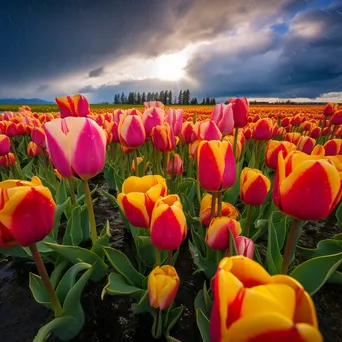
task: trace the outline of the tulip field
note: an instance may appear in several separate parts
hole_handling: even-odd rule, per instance
[[[140,108],[90,106],[85,96],[78,94],[56,99],[57,106],[47,110],[25,106],[0,112],[0,341],[12,342],[75,341],[85,342],[128,341],[280,342],[293,341],[303,342],[342,341],[342,203],[342,107],[334,103],[324,105],[250,105],[246,98],[231,98],[228,103],[211,106],[165,106],[159,101],[147,102]]]

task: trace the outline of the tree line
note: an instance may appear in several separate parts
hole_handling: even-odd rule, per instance
[[[184,90],[180,90],[178,96],[172,94],[172,90],[162,90],[159,92],[141,92],[129,92],[127,96],[124,92],[115,94],[114,97],[114,104],[137,104],[141,105],[145,102],[152,101],[161,101],[163,104],[168,105],[176,104],[181,105],[195,105],[199,104],[197,97],[192,97],[189,89]],[[206,97],[202,99],[201,105],[211,105],[216,104],[215,98]]]

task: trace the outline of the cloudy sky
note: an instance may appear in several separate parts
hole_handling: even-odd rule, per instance
[[[0,98],[24,98],[36,97],[52,101],[57,96],[81,92],[89,98],[91,102],[112,101],[115,92],[141,91],[158,91],[162,89],[172,89],[175,94],[182,88],[190,88],[193,95],[200,97],[209,96],[225,99],[234,96],[245,96],[251,99],[278,98],[329,100],[342,101],[342,0],[336,0],[7,0],[0,0]]]

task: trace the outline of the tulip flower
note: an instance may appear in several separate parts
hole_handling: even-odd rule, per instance
[[[37,145],[41,148],[45,149],[46,148],[45,133],[43,128],[41,127],[33,127],[31,133],[31,140]]]
[[[256,122],[253,128],[252,138],[256,140],[268,140],[272,137],[273,131],[273,125],[271,120],[269,119],[261,119]]]
[[[6,131],[4,133],[9,137],[13,137],[17,135],[17,125],[13,122],[6,122]]]
[[[134,174],[135,174],[135,164],[133,159],[131,167],[131,173]],[[144,158],[142,157],[137,157],[137,165],[139,166],[140,163],[143,162]],[[146,172],[149,166],[149,162],[147,162],[146,164],[145,162],[144,171],[145,172]]]
[[[281,120],[281,125],[282,127],[286,127],[289,126],[290,122],[290,118],[289,117],[285,117],[285,118]]]
[[[35,144],[34,142],[30,141],[27,147],[27,155],[31,157],[36,157],[40,155],[41,151],[42,151],[40,147]]]
[[[54,225],[54,214],[56,205],[49,189],[43,186],[38,177],[33,177],[31,182],[27,181],[13,180],[7,180],[0,183],[0,246],[5,247],[11,247],[17,244],[25,247],[42,240],[50,233]]]
[[[263,175],[261,171],[257,169],[245,168],[241,171],[240,180],[240,199],[248,205],[257,206],[261,205],[265,201],[266,197],[271,185],[270,181],[267,177]]]
[[[60,116],[61,118],[72,117],[86,117],[89,113],[90,115],[90,108],[89,104],[87,100],[84,96],[80,94],[75,94],[77,95],[56,98],[56,102],[59,107],[60,111]]]
[[[290,123],[293,126],[299,126],[301,122],[301,118],[300,115],[295,115],[295,116],[291,118]]]
[[[321,128],[317,126],[313,126],[311,129],[310,133],[309,134],[310,137],[316,139],[321,135]]]
[[[307,136],[302,136],[298,142],[297,145],[297,150],[301,151],[307,154],[311,154],[313,150],[316,143],[316,140]]]
[[[145,141],[146,135],[145,129],[141,117],[137,115],[133,115],[127,116],[121,115],[119,124],[118,129],[119,135],[119,139],[122,145],[127,148],[138,148],[143,145]]]
[[[143,122],[146,133],[148,137],[151,133],[154,127],[158,126],[163,125],[164,121],[164,117],[165,113],[163,109],[155,107],[151,107],[147,109],[146,109],[142,117]]]
[[[197,127],[198,131],[198,135],[201,141],[202,140],[221,140],[222,136],[222,134],[214,121],[211,120],[209,121],[200,122]]]
[[[248,127],[245,127],[243,131],[244,135],[247,140],[251,139],[253,134],[253,128],[250,126],[246,126]]]
[[[203,225],[207,227],[209,226],[211,219],[211,210],[212,196],[211,194],[208,194],[204,195],[201,201],[200,210],[200,219]],[[235,207],[231,204],[227,202],[222,202],[222,216],[229,217],[227,218],[237,219],[239,215],[239,213]],[[218,206],[218,199],[216,199],[215,210],[214,216],[216,217],[218,214],[218,210],[217,212]]]
[[[197,160],[198,147],[199,147],[200,142],[201,141],[197,140],[196,141],[188,145],[189,155],[190,159],[195,160]]]
[[[231,144],[226,141],[221,142],[219,141],[202,141],[198,148],[198,178],[201,186],[208,191],[214,192],[223,191],[230,187],[235,183],[236,175],[236,167]]]
[[[6,167],[10,167],[14,165],[16,160],[14,155],[15,154],[11,153],[6,154],[8,155],[0,156],[0,165]]]
[[[64,119],[55,119],[45,124],[44,129],[46,135],[47,149],[53,164],[64,178],[71,178],[75,172],[82,180],[88,180],[101,172],[104,167],[106,152],[106,136],[101,127],[97,125],[94,121],[88,118],[80,118],[68,117]]]
[[[174,149],[176,145],[176,139],[172,129],[171,128],[169,124],[165,122],[163,125],[158,125],[154,127],[153,128],[151,134],[154,147],[159,151],[163,152],[170,151],[174,150]]]
[[[277,341],[284,342],[291,341],[314,342],[322,342],[323,338],[319,331],[314,304],[311,298],[299,282],[289,276],[277,275],[271,277],[261,265],[251,259],[241,256],[233,256],[221,260],[211,285],[214,296],[214,301],[210,321],[210,342],[216,342],[239,341],[237,342]]]
[[[181,243],[186,238],[187,230],[186,220],[180,199],[177,195],[169,195],[159,199],[156,203],[152,213],[150,228],[150,235],[152,243],[156,248],[164,250],[173,250],[179,248]]]
[[[244,256],[249,258],[252,259],[253,259],[254,253],[255,248],[253,240],[250,239],[244,236],[237,236],[235,239],[235,243],[238,255]]]
[[[324,108],[323,110],[323,114],[328,117],[333,115],[338,108],[338,104],[334,103],[328,103]]]
[[[164,108],[164,104],[162,102],[158,101],[151,101],[147,102],[144,102],[144,106],[146,109],[154,107],[160,108]]]
[[[194,124],[191,122],[187,121],[183,123],[181,132],[180,137],[182,142],[186,144],[190,144],[190,143],[194,142],[192,138],[194,128]]]
[[[222,103],[214,106],[214,109],[211,116],[211,120],[214,121],[220,131],[223,135],[231,134],[234,127],[234,116],[232,106],[232,104],[226,105]]]
[[[238,138],[236,142],[236,149],[237,159],[239,159],[242,153],[243,146],[242,143],[241,138],[240,140],[238,136]],[[231,144],[233,149],[234,149],[234,137],[230,135],[228,135],[223,138],[223,141],[227,141]]]
[[[299,141],[301,138],[301,134],[297,132],[293,132],[285,134],[285,140],[294,144],[297,145]]]
[[[118,195],[117,199],[129,222],[134,226],[142,228],[150,228],[150,221],[153,209],[155,204],[159,198],[167,194],[167,188],[165,179],[158,175],[155,176],[149,175],[140,178],[133,176],[126,179],[122,185],[122,192]]]
[[[154,268],[151,272],[148,277],[148,288],[149,302],[151,307],[158,309],[163,310],[170,306],[174,300],[178,290],[180,280],[176,271],[175,268],[169,265],[165,265],[163,266]]]
[[[210,248],[217,250],[225,250],[229,247],[229,243],[230,235],[229,230],[234,238],[241,234],[242,230],[239,222],[234,219],[227,217],[222,217],[216,217],[211,221],[206,234],[206,242]]]
[[[246,98],[233,98],[228,101],[232,104],[232,105],[234,120],[234,127],[237,128],[241,128],[246,126],[248,121],[248,113],[249,109],[248,106],[248,102]]]
[[[265,159],[265,164],[270,168],[274,170],[276,170],[278,161],[278,155],[281,150],[283,153],[284,158],[289,153],[296,150],[296,146],[290,142],[284,141],[269,140],[269,141],[266,148]]]
[[[178,176],[183,174],[184,168],[183,162],[179,154],[175,154],[169,159],[168,164],[166,170],[167,174],[171,176],[174,175],[174,176]]]
[[[321,220],[328,216],[337,205],[341,197],[341,179],[338,171],[332,163],[323,159],[318,159],[311,155],[312,161],[308,155],[296,154],[296,163],[293,162],[293,151],[284,159],[281,152],[279,153],[278,160],[278,167],[272,196],[275,204],[281,211],[288,215],[301,220]]]
[[[182,128],[183,120],[183,109],[179,109],[169,108],[167,112],[167,114],[165,118],[165,121],[169,123],[170,126],[173,130],[175,136],[179,136],[181,132]]]
[[[328,156],[342,155],[342,139],[331,139],[333,140],[329,140],[323,145],[325,150],[325,155]]]
[[[11,142],[10,144],[10,140],[7,135],[1,134],[0,135],[0,156],[4,156],[8,154],[10,152]]]

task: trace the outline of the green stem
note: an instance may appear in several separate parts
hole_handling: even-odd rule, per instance
[[[168,161],[168,157],[169,153],[170,152],[167,151],[163,152],[163,171],[165,175],[165,179],[167,176],[167,172],[166,172]]]
[[[193,169],[193,161],[189,156],[188,160],[187,175],[188,178],[191,178],[192,177]]]
[[[218,204],[218,217],[221,217],[222,215],[222,192],[219,191],[217,194]]]
[[[216,194],[218,193],[213,192],[215,193],[212,193],[211,209],[211,219],[213,219],[214,218],[216,213],[215,214],[216,204]]]
[[[197,168],[197,174],[196,185],[197,199],[200,207],[201,203],[201,190],[198,174],[198,166]]]
[[[33,258],[35,262],[38,272],[45,287],[50,300],[55,312],[55,317],[59,317],[63,315],[63,310],[59,300],[53,287],[49,277],[42,259],[38,249],[35,243],[32,243],[34,244],[29,245],[30,250]]]
[[[139,177],[138,162],[137,151],[135,148],[133,151],[133,159],[135,171],[135,176]]]
[[[173,250],[169,250],[168,253],[168,265],[171,265],[172,267],[172,260],[173,254]]]
[[[97,241],[97,236],[96,223],[94,213],[93,203],[92,202],[91,195],[88,182],[87,180],[83,180],[85,196],[85,198],[87,206],[88,214],[90,225],[91,234],[92,244],[94,245]]]
[[[45,179],[48,180],[48,163],[47,158],[45,154],[45,150],[43,148],[41,154],[42,156],[44,168],[44,171]]]
[[[258,169],[260,164],[260,162],[261,152],[263,148],[263,142],[265,141],[259,140],[256,143],[256,157],[255,164],[254,168]]]
[[[219,264],[222,258],[222,255],[221,250],[216,250],[216,258],[217,264]]]
[[[17,178],[15,176],[15,172],[14,165],[11,165],[11,162],[8,154],[7,153],[6,157],[8,165],[9,174],[9,178],[11,178],[11,172],[13,177],[13,178]]]
[[[287,274],[289,266],[292,260],[295,250],[297,242],[301,232],[301,221],[295,218],[294,218],[292,222],[292,223],[288,237],[286,243],[286,245],[284,253],[282,266],[281,270],[281,274]]]
[[[76,204],[76,198],[74,189],[73,185],[72,180],[71,178],[68,178],[68,183],[71,197],[72,205],[75,206]]]
[[[246,237],[249,238],[250,234],[251,221],[252,217],[252,207],[253,206],[249,205],[247,211],[247,224]]]
[[[237,162],[237,148],[238,132],[238,128],[235,128],[234,137],[234,143],[233,148],[234,158]]]
[[[154,147],[153,150],[153,165],[152,172],[153,170],[153,175],[156,175],[157,173],[157,151]]]
[[[161,251],[160,249],[156,247],[156,266],[160,266],[161,264]]]

